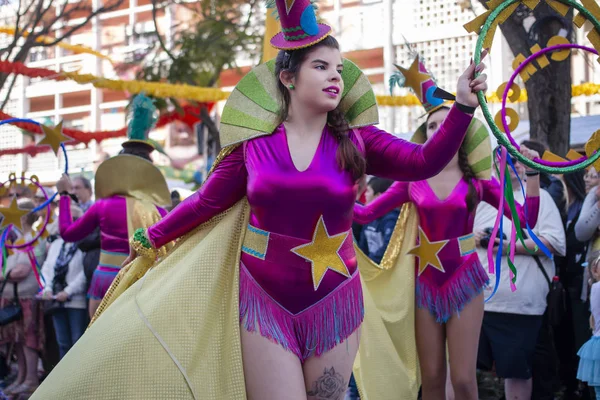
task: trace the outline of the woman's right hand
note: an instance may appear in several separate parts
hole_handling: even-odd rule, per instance
[[[129,255],[123,263],[121,267],[124,267],[134,261],[137,257],[137,253],[130,245],[130,250]]]
[[[58,193],[65,193],[63,192],[71,193],[72,191],[72,183],[68,175],[63,173],[62,177],[59,179],[56,185]]]
[[[476,79],[473,74],[482,72],[487,66],[482,62],[476,66],[475,66],[472,60],[471,63],[459,78],[457,86],[456,102],[471,107],[479,107],[479,101],[477,96],[477,92],[482,91],[485,93],[488,89],[487,78],[487,74],[480,74]],[[487,56],[488,52],[486,49],[481,56],[481,61]]]

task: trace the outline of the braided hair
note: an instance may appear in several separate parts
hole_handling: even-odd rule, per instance
[[[477,205],[478,199],[478,195],[475,186],[472,182],[476,179],[476,175],[468,161],[467,153],[463,145],[459,148],[458,155],[458,161],[459,167],[462,172],[464,181],[468,184],[468,192],[466,198],[466,202],[468,211],[471,212],[475,211]]]

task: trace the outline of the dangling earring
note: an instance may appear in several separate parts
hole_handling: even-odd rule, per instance
[[[290,90],[294,90],[295,88],[296,87],[292,84],[290,84],[289,87]]]

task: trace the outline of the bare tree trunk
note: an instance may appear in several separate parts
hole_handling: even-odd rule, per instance
[[[531,138],[546,144],[552,152],[561,155],[565,155],[569,149],[570,137],[571,91],[571,56],[563,61],[552,61],[549,56],[550,65],[542,69],[536,63],[532,64],[539,70],[524,84],[528,94],[528,106]],[[565,19],[544,2],[540,2],[532,14],[536,21],[534,25],[529,29],[533,32],[526,31],[523,25],[524,19],[531,14],[526,6],[521,5],[506,22],[500,25],[501,30],[515,56],[522,54],[526,57],[531,54],[530,48],[537,43],[543,49],[551,37],[557,35],[562,28],[569,30],[567,38],[572,35],[572,10]],[[565,27],[561,21],[567,22]],[[485,5],[485,1],[479,1]]]
[[[18,77],[16,74],[15,74],[7,90],[7,92],[5,98],[0,106],[0,110],[3,110],[6,106],[9,100],[10,100],[10,96],[11,94],[15,84]]]

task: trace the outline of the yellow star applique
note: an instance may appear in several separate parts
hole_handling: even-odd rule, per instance
[[[439,253],[448,242],[448,240],[439,241],[435,242],[431,242],[424,231],[419,226],[419,245],[407,252],[418,257],[418,275],[420,276],[429,265],[437,269],[442,272],[446,272],[443,267],[439,258]]]
[[[0,213],[3,217],[0,229],[10,224],[12,224],[17,227],[22,231],[23,229],[21,223],[21,217],[30,213],[30,210],[25,210],[18,208],[17,201],[13,198],[9,207],[0,207]]]
[[[405,78],[405,86],[411,87],[421,102],[423,102],[424,98],[422,88],[422,84],[427,81],[431,79],[431,77],[428,73],[424,73],[419,70],[420,60],[419,62],[419,57],[416,57],[409,69],[406,69],[397,65],[396,66],[401,72]]]
[[[67,141],[72,140],[72,138],[65,136],[62,132],[62,128],[63,122],[61,121],[58,125],[52,128],[44,125],[41,125],[43,132],[45,133],[45,137],[38,142],[36,146],[45,145],[49,145],[57,156],[60,144]]]
[[[312,274],[314,289],[316,291],[328,269],[339,273],[347,277],[351,276],[344,262],[340,256],[339,251],[348,236],[348,232],[344,232],[333,236],[330,236],[324,223],[323,216],[321,216],[318,222],[313,235],[313,240],[309,243],[291,249],[292,252],[308,261],[312,263]]]

